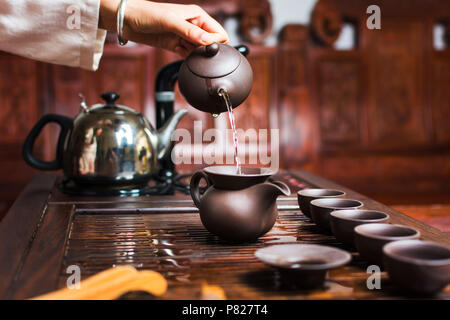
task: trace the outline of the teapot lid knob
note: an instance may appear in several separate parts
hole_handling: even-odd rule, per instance
[[[190,55],[186,58],[185,63],[189,70],[196,75],[203,78],[217,78],[226,76],[238,68],[241,62],[242,55],[234,48],[225,44],[214,43],[207,46],[202,46],[193,50]]]
[[[205,48],[205,52],[208,57],[210,57],[214,56],[218,53],[219,49],[219,47],[218,43],[213,43],[211,44],[206,46]]]
[[[120,97],[120,95],[114,92],[106,92],[101,94],[101,98],[105,101],[107,105],[114,105],[116,100]]]

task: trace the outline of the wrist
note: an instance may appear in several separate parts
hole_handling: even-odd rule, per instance
[[[121,0],[100,0],[100,7],[98,27],[109,31],[114,32],[116,31],[116,27],[117,11],[120,1]]]

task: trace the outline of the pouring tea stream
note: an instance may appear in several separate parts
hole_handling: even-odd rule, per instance
[[[238,157],[238,142],[235,119],[233,109],[240,105],[248,96],[252,88],[253,74],[251,67],[244,54],[248,53],[248,48],[244,46],[236,48],[223,44],[212,43],[213,44],[195,49],[181,65],[178,79],[180,90],[185,98],[191,105],[200,110],[211,113],[215,116],[222,112],[228,112],[228,116],[233,135],[234,155],[237,173],[241,173],[240,161]]]

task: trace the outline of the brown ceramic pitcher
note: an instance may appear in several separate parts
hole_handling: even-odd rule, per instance
[[[278,215],[276,200],[279,195],[290,195],[290,188],[281,181],[266,181],[274,172],[269,169],[261,168],[242,167],[242,174],[236,174],[236,166],[211,166],[195,173],[190,181],[190,190],[193,201],[199,209],[201,221],[207,230],[226,240],[236,242],[253,241],[268,232],[273,226]],[[202,178],[207,182],[206,190],[201,198],[198,186]]]

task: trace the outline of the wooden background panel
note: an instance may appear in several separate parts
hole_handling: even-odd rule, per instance
[[[149,72],[152,72],[153,58],[152,51],[144,47],[128,48],[124,48],[121,50],[115,45],[106,44],[104,50],[104,55],[100,63],[99,70],[94,72],[59,66],[54,66],[53,85],[55,88],[55,97],[62,96],[60,100],[56,100],[54,106],[54,110],[59,113],[65,114],[70,110],[72,116],[78,115],[81,100],[78,94],[80,93],[84,95],[89,106],[98,103],[104,103],[100,96],[104,91],[114,91],[120,94],[120,98],[116,103],[131,106],[140,112],[145,112],[147,100],[147,88],[149,85]],[[73,78],[68,81],[63,81],[57,76],[68,77],[67,74],[73,74]],[[60,88],[62,83],[66,88]]]
[[[432,116],[434,128],[434,137],[437,143],[450,143],[450,126],[449,122],[450,116],[450,49],[442,52],[437,52],[433,55],[433,59],[431,67],[432,71],[430,82],[429,80],[430,88]]]
[[[23,58],[7,54],[0,54],[0,68],[1,72],[0,83],[0,93],[1,99],[0,118],[2,121],[0,128],[0,143],[22,143],[31,128],[38,119],[40,113],[42,93],[42,88],[40,84],[41,68],[43,64]]]
[[[362,137],[361,128],[363,125],[361,121],[360,94],[361,90],[360,85],[361,81],[360,72],[360,67],[357,58],[345,59],[338,57],[328,57],[317,62],[317,68],[315,73],[318,80],[317,91],[314,93],[317,95],[319,114],[319,120],[321,131],[321,136],[322,148],[340,148],[348,146],[354,148],[362,143]]]
[[[277,56],[278,76],[278,105],[276,111],[278,113],[280,134],[280,147],[281,165],[283,168],[296,167],[310,167],[310,163],[314,163],[320,143],[320,133],[319,128],[318,113],[313,102],[313,97],[310,88],[310,80],[312,73],[310,70],[309,63],[310,58],[308,52],[310,45],[310,31],[307,26],[295,24],[288,24],[282,28],[279,35]]]
[[[370,51],[367,55],[370,67],[369,73],[370,77],[369,112],[371,141],[375,144],[382,144],[386,146],[404,144],[404,143],[422,145],[428,140],[425,129],[424,98],[423,50],[417,50],[417,48],[424,48],[423,37],[423,24],[404,22],[384,22],[382,32],[365,31],[367,39],[368,47],[363,49]]]
[[[37,171],[26,165],[22,158],[22,145],[28,132],[39,118],[44,100],[42,89],[43,64],[23,58],[4,53],[0,53],[0,94],[1,98],[0,109],[0,219],[3,213],[7,210],[24,186]],[[36,154],[42,156],[43,144],[41,140],[36,143],[35,150]]]
[[[277,55],[278,61],[278,87],[280,92],[283,92],[292,88],[307,86],[308,80],[308,47],[310,44],[310,31],[307,26],[296,24],[288,24],[282,28],[278,37],[278,51]],[[292,58],[296,56],[296,60]]]
[[[367,155],[357,154],[350,157],[349,158],[346,154],[322,157],[322,171],[324,175],[329,175],[339,180],[351,176],[362,180],[367,179],[389,179],[393,180],[402,178],[411,179],[411,181],[430,178],[437,181],[441,178],[450,176],[450,165],[448,164],[449,156],[439,154],[431,155],[394,155],[390,154],[382,155]]]
[[[311,106],[308,91],[304,88],[299,88],[281,92],[279,103],[280,139],[280,145],[281,167],[286,168],[298,167],[309,168],[311,164],[316,162],[317,158],[317,151],[319,140],[316,135],[317,129],[317,123],[315,115],[315,111]]]
[[[271,122],[273,116],[276,119],[276,114],[271,116],[271,110],[276,109],[276,85],[277,81],[276,68],[276,48],[265,48],[261,46],[250,46],[250,54],[248,58],[253,70],[254,81],[250,95],[234,112],[237,125],[244,130],[252,128],[257,130],[260,129],[269,129],[277,125],[277,121]]]
[[[350,157],[343,155],[320,157],[313,170],[336,181],[341,181],[358,189],[361,193],[370,195],[391,204],[401,204],[414,203],[418,204],[437,203],[448,203],[450,187],[449,155],[411,155],[407,156],[397,155],[354,155]]]
[[[316,145],[300,156],[308,162],[295,161],[301,157],[293,151],[284,163],[286,167],[294,168],[303,167],[384,201],[395,203],[407,202],[450,201],[450,176],[447,169],[447,164],[450,148],[447,138],[447,129],[450,125],[447,115],[450,88],[447,69],[449,48],[436,52],[432,46],[433,28],[436,21],[447,21],[439,9],[449,5],[436,0],[430,2],[430,10],[424,10],[425,1],[408,2],[408,12],[404,12],[388,1],[346,1],[322,0],[317,3],[313,12],[306,57],[307,72],[306,81],[310,104],[313,110],[306,121],[313,124],[315,120],[319,130],[313,125],[309,125],[309,134]],[[355,47],[349,50],[335,50],[333,46],[343,21],[351,22],[355,28]],[[378,4],[382,9],[382,30],[367,30],[365,10],[369,4]],[[302,103],[282,98],[280,114],[293,110]],[[300,120],[288,120],[280,117],[289,124],[290,130],[299,130],[290,124],[300,124]],[[292,51],[292,56],[305,57],[301,50]],[[297,29],[301,33],[302,26],[285,26],[287,30]],[[293,87],[300,91],[304,85],[299,81]],[[406,1],[398,1],[400,7],[406,5]],[[308,115],[288,112],[306,118]],[[282,154],[287,154],[288,145]]]
[[[95,73],[94,89],[96,93],[102,92],[113,91],[120,94],[120,99],[116,101],[119,104],[131,107],[137,111],[143,113],[145,112],[145,92],[147,89],[148,82],[145,81],[147,76],[146,67],[146,62],[144,57],[138,57],[134,58],[115,56],[107,56],[102,62],[102,70],[106,70],[109,72],[103,72]],[[96,101],[104,102],[97,97]]]
[[[338,12],[341,17],[361,20],[365,20],[367,17],[366,10],[369,5],[378,5],[382,10],[382,21],[383,23],[385,18],[397,20],[404,19],[424,21],[427,17],[432,17],[437,20],[448,19],[448,12],[450,12],[450,2],[443,0],[397,0],[393,1],[389,0],[318,0],[321,2],[331,6]]]
[[[81,99],[77,94],[82,94],[87,95],[86,72],[80,69],[55,65],[48,65],[47,68],[49,71],[49,76],[46,80],[50,92],[51,98],[50,103],[45,106],[45,112],[61,114],[70,117],[74,117],[79,113]]]

